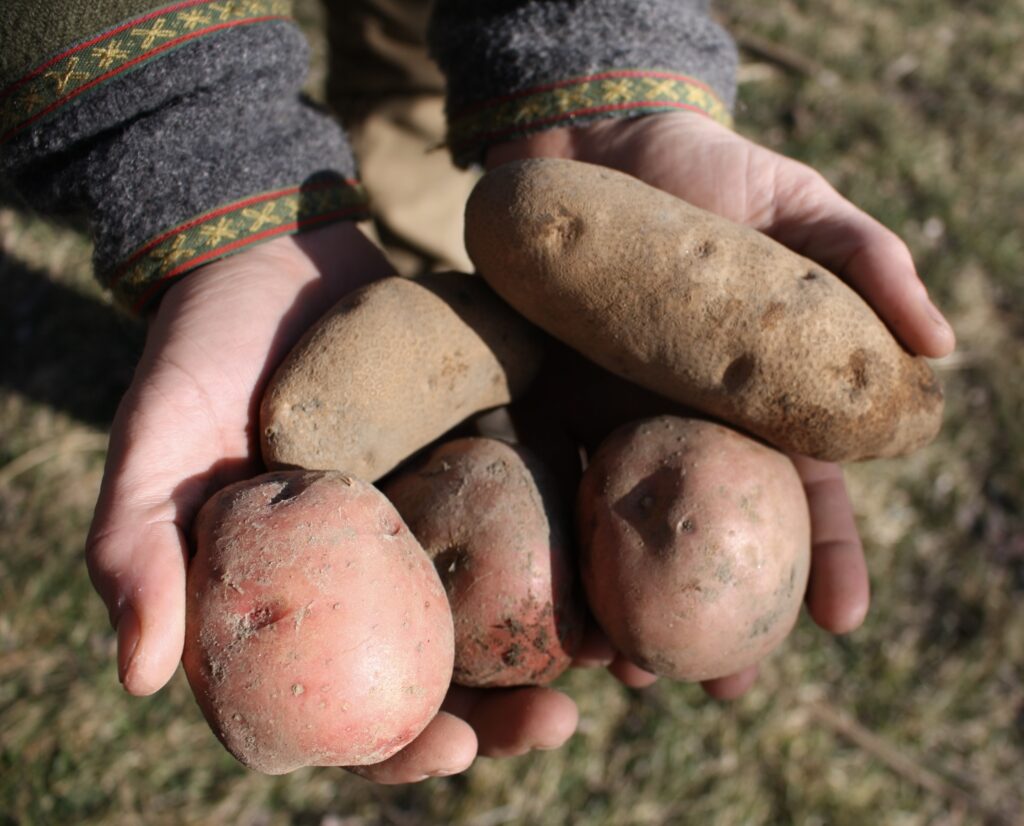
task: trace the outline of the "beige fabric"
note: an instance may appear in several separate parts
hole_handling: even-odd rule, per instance
[[[472,270],[462,240],[464,203],[479,174],[456,169],[443,145],[446,125],[443,110],[443,77],[426,52],[425,29],[429,15],[429,3],[418,0],[335,0],[327,3],[331,52],[328,100],[345,124],[370,199],[377,238],[401,275],[412,275],[434,269]]]

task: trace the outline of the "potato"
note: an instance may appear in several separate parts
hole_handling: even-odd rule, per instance
[[[480,180],[466,207],[466,245],[476,268],[498,293],[534,323],[615,374],[750,432],[783,449],[837,462],[902,454],[926,444],[939,430],[943,403],[941,389],[926,362],[905,352],[863,299],[833,274],[749,228],[735,225],[614,170],[570,161],[530,160],[501,166]]]
[[[270,774],[281,774],[306,765],[365,765],[384,760],[415,738],[435,716],[450,684],[454,652],[452,617],[436,570],[390,503],[373,486],[336,472],[291,471],[267,474],[223,489],[203,507],[195,524],[197,551],[188,571],[186,633],[183,663],[192,689],[208,723],[229,751],[246,766]]]
[[[697,681],[727,676],[759,661],[782,641],[797,620],[807,582],[810,562],[810,523],[804,491],[792,463],[782,454],[725,427],[701,420],[662,416],[624,426],[607,438],[586,470],[579,491],[577,513],[583,581],[591,611],[615,647],[636,664],[654,673],[680,680]]]
[[[539,334],[507,307],[477,278],[455,273],[429,275],[415,281],[395,277],[371,284],[344,298],[305,335],[275,373],[265,393],[260,412],[263,457],[269,468],[337,469],[373,481],[473,413],[507,403],[527,386],[542,361]]]
[[[548,683],[566,669],[582,636],[584,620],[582,599],[576,578],[568,510],[556,493],[553,481],[537,460],[523,448],[492,439],[468,438],[451,441],[436,448],[422,465],[397,476],[383,488],[436,565],[449,597],[455,624],[454,682],[469,686],[506,686]]]

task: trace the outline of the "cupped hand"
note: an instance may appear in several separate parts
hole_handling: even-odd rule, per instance
[[[112,424],[106,469],[86,550],[91,579],[106,604],[118,636],[118,673],[127,691],[140,696],[155,692],[171,678],[180,660],[184,641],[185,583],[190,525],[198,509],[216,489],[260,472],[256,413],[262,388],[274,367],[307,326],[344,293],[389,271],[377,250],[351,224],[337,224],[300,236],[280,238],[203,267],[169,288],[149,325],[144,353]]]
[[[220,487],[262,472],[257,429],[259,399],[272,370],[312,322],[346,293],[391,272],[380,252],[351,224],[336,224],[298,236],[280,238],[199,269],[168,290],[150,324],[143,356],[112,425],[107,465],[86,550],[91,579],[107,606],[118,636],[118,672],[125,689],[136,696],[154,693],[170,679],[182,656],[185,621],[185,583],[191,523],[201,505]],[[576,707],[568,697],[548,689],[485,693],[454,688],[443,710],[419,738],[390,760],[359,772],[378,782],[406,782],[465,769],[478,753],[498,756],[561,744],[576,727]]]
[[[562,157],[616,168],[700,207],[756,229],[835,272],[856,290],[911,352],[931,358],[950,354],[955,344],[953,331],[929,298],[906,245],[895,234],[842,197],[817,171],[754,143],[702,115],[680,112],[626,120],[606,120],[581,128],[556,129],[491,147],[486,158],[488,167],[527,157]],[[812,565],[806,600],[811,617],[823,628],[838,635],[852,631],[862,623],[870,604],[866,562],[840,467],[836,465],[793,456],[807,496],[812,525]],[[755,682],[756,666],[703,685],[710,695],[724,699],[738,696]],[[611,664],[612,672],[628,685],[641,687],[655,678],[619,657]]]

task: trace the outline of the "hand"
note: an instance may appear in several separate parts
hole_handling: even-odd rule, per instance
[[[150,326],[143,356],[113,423],[106,470],[87,546],[87,559],[93,583],[106,603],[118,636],[118,672],[127,691],[138,696],[155,692],[169,680],[182,657],[185,617],[185,584],[190,526],[199,508],[218,488],[262,472],[256,424],[259,399],[272,370],[311,323],[347,292],[391,272],[380,253],[351,224],[336,224],[298,236],[279,238],[196,271],[168,290]],[[407,782],[427,775],[463,770],[479,752],[496,756],[560,744],[576,729],[576,707],[568,697],[547,688],[482,694],[454,688],[446,707],[416,741],[386,763],[362,769],[360,774],[382,782]]]
[[[845,200],[815,170],[759,146],[703,116],[690,113],[674,113],[629,120],[605,120],[580,129],[557,129],[491,147],[486,159],[489,167],[525,157],[564,157],[613,167],[728,219],[751,226],[835,272],[861,294],[908,349],[923,356],[940,357],[949,354],[955,345],[953,331],[929,299],[906,246],[896,235]],[[869,584],[863,551],[840,467],[802,457],[792,457],[805,486],[812,523],[812,566],[806,599],[811,617],[823,628],[836,634],[851,632],[861,624],[869,606]],[[732,698],[746,690],[756,678],[756,666],[732,676],[705,683],[705,689],[714,697]],[[638,687],[653,681],[654,677],[617,657],[611,670],[627,684]]]

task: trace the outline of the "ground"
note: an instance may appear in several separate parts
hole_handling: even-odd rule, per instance
[[[0,211],[0,534],[0,823],[416,824],[865,824],[1013,823],[1024,811],[1024,612],[1019,608],[1024,589],[1024,380],[1024,163],[1024,0],[836,0],[754,3],[727,0],[716,7],[744,47],[737,129],[818,168],[845,194],[905,237],[935,298],[952,320],[961,342],[956,354],[935,365],[948,394],[946,424],[937,442],[909,459],[862,464],[847,470],[869,556],[875,604],[864,628],[846,638],[830,638],[804,618],[748,696],[727,706],[707,700],[696,687],[662,682],[644,691],[628,691],[601,672],[574,672],[560,683],[582,706],[580,731],[564,749],[503,761],[480,760],[466,775],[403,788],[379,788],[334,769],[305,770],[277,779],[249,773],[233,762],[209,732],[180,673],[162,693],[144,700],[124,696],[116,680],[113,636],[82,564],[82,545],[100,479],[109,423],[140,346],[142,330],[113,310],[89,277],[89,248],[75,230],[44,224],[9,201]]]

